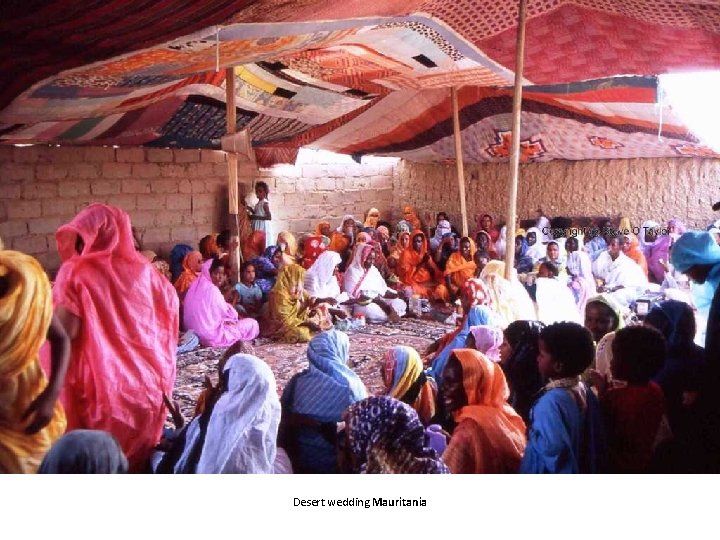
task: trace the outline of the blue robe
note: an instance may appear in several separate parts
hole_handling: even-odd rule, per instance
[[[592,392],[588,390],[586,412],[582,411],[571,391],[563,388],[555,388],[545,392],[535,404],[530,413],[531,425],[529,429],[526,449],[520,468],[521,473],[595,473],[604,471],[603,461],[606,455],[601,413],[598,400]]]

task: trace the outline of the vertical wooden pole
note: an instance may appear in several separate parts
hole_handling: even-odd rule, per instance
[[[519,17],[517,29],[516,54],[513,101],[511,150],[508,183],[508,192],[509,198],[506,227],[505,279],[510,279],[514,267],[517,202],[519,172],[522,86],[524,59],[525,33],[527,6],[527,0],[520,0],[519,9]]]
[[[238,179],[238,160],[237,153],[233,152],[227,153],[228,173],[228,192],[231,238],[231,244],[229,256],[231,261],[233,276],[236,281],[240,281],[240,263],[241,255],[239,247],[239,224],[238,220],[239,206]],[[226,112],[227,134],[234,134],[236,130],[235,82],[234,75],[234,68],[230,67],[226,69]]]
[[[459,111],[457,91],[457,87],[451,87],[451,94],[455,150],[457,175],[460,197],[460,205],[462,220],[462,236],[468,236],[468,227],[465,186],[463,158],[462,145],[459,120]]]

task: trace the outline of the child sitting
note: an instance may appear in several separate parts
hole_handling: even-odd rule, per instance
[[[648,472],[655,447],[663,436],[669,436],[669,426],[665,420],[665,400],[661,387],[651,380],[663,366],[667,352],[664,338],[656,329],[634,325],[617,331],[612,344],[612,358],[610,367],[614,385],[608,388],[607,379],[595,371],[591,372],[600,397],[608,441],[609,473],[637,473]]]
[[[263,304],[262,300],[263,296],[262,291],[259,286],[255,283],[255,266],[250,262],[244,262],[241,266],[241,281],[235,285],[234,289],[237,293],[238,297],[235,307],[239,314],[251,317],[258,317]]]
[[[597,398],[579,378],[594,358],[594,344],[590,332],[578,324],[569,322],[559,322],[546,327],[541,331],[539,339],[538,369],[542,378],[547,381],[530,413],[531,426],[528,431],[528,441],[520,469],[521,473],[590,473],[601,472],[605,449],[601,414]]]

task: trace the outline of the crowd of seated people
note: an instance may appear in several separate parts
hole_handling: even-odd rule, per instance
[[[228,230],[201,238],[197,251],[187,245],[174,246],[167,264],[136,246],[128,214],[110,205],[92,204],[56,232],[62,265],[52,288],[37,260],[0,247],[0,387],[0,472],[327,473],[460,473],[663,472],[720,470],[720,399],[715,391],[720,379],[720,249],[717,230],[687,232],[680,220],[670,220],[664,228],[649,220],[634,229],[627,219],[578,230],[568,218],[550,221],[542,215],[528,230],[516,229],[514,265],[507,278],[502,256],[509,245],[489,214],[478,217],[476,234],[460,238],[446,213],[438,212],[433,230],[408,206],[394,227],[372,207],[361,222],[347,214],[336,226],[323,220],[312,233],[298,238],[284,230],[267,246],[265,222],[243,241],[239,280],[232,279],[234,246]],[[457,326],[422,352],[399,343],[378,359],[386,389],[373,397],[349,364],[349,339],[339,323],[353,316],[374,324],[393,324],[409,314],[408,299],[424,297],[439,309],[457,302]],[[218,384],[208,383],[193,418],[187,423],[172,400],[180,335],[190,330],[202,345],[227,349],[218,364]],[[294,376],[279,395],[272,370],[245,345],[261,335],[287,343],[307,343],[308,368]],[[639,317],[630,309],[649,291],[663,298]],[[269,215],[267,200],[254,209],[256,222]],[[163,429],[169,411],[177,429]]]

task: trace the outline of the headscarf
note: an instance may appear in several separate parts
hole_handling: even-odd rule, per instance
[[[546,249],[543,244],[543,240],[544,236],[541,231],[538,227],[532,227],[527,230],[526,239],[530,233],[534,233],[536,238],[536,242],[532,246],[528,245],[527,252],[526,250],[525,255],[531,258],[534,264],[536,263],[546,255]]]
[[[404,220],[408,222],[412,226],[413,230],[418,229],[422,229],[422,223],[412,206],[405,206],[403,210],[403,214]]]
[[[622,217],[620,220],[618,228],[621,231],[628,231],[628,232],[632,231],[632,226],[628,217]]]
[[[454,350],[466,347],[467,337],[472,327],[483,325],[492,325],[495,321],[492,311],[486,305],[479,305],[471,308],[467,314],[461,326],[455,331],[446,335],[441,342],[441,348],[433,360],[431,370],[432,377],[437,381],[438,387],[442,386],[443,371],[449,358]]]
[[[461,287],[464,282],[473,277],[477,269],[474,257],[477,250],[475,243],[470,237],[461,237],[460,244],[467,240],[470,244],[470,260],[467,261],[459,250],[451,254],[447,261],[444,272],[445,276],[450,276],[456,286]]]
[[[711,284],[714,290],[717,290],[720,280],[720,248],[711,234],[707,232],[691,231],[683,234],[677,241],[673,247],[671,255],[671,261],[676,270],[685,273],[693,266],[698,265],[714,265],[706,281]]]
[[[492,238],[488,232],[483,230],[479,230],[476,235],[475,242],[476,242],[476,246],[480,246],[481,242],[479,240],[479,236],[485,236],[487,239],[487,246],[486,251],[491,258],[497,258],[498,254],[497,249],[495,243]]]
[[[322,230],[325,228],[331,228],[331,226],[330,222],[326,221],[320,221],[316,226],[314,230],[314,234],[318,236],[324,236]]]
[[[678,237],[687,232],[687,228],[685,224],[681,220],[677,218],[673,218],[668,221],[668,228],[673,228],[677,229],[673,234]]]
[[[517,242],[518,237],[521,241],[520,252],[516,255],[515,260],[515,267],[519,273],[525,273],[531,271],[534,263],[532,258],[527,254],[529,247],[526,239],[522,236],[519,235],[515,237]]]
[[[593,297],[588,300],[586,305],[592,303],[599,303],[608,307],[618,320],[618,324],[615,328],[611,329],[611,332],[617,331],[625,326],[625,310],[614,298],[611,294],[603,293]]]
[[[142,466],[159,439],[166,415],[162,400],[163,393],[170,395],[174,387],[179,323],[179,301],[175,289],[135,250],[129,216],[119,208],[94,203],[83,210],[69,223],[59,228],[56,234],[58,250],[63,261],[53,288],[54,306],[63,306],[82,320],[82,330],[72,342],[71,358],[62,399],[70,429],[85,428],[107,431],[117,439],[129,461],[131,472]],[[85,242],[82,254],[77,253],[75,248],[78,235]]]
[[[536,226],[541,232],[542,236],[538,238],[538,243],[545,243],[550,242],[553,238],[550,233],[551,231],[550,222],[548,218],[541,215],[537,221]],[[542,232],[543,230],[547,232]],[[543,252],[543,256],[545,255]]]
[[[535,396],[543,386],[543,381],[538,369],[537,358],[539,351],[538,341],[540,333],[544,327],[543,323],[536,321],[515,321],[505,329],[504,335],[512,350],[510,357],[502,364],[511,392],[509,401],[511,405],[526,422],[529,420],[529,412]]]
[[[504,278],[505,265],[504,261],[490,261],[480,274],[480,278],[488,287],[493,303],[493,309],[503,318],[503,327],[516,320],[536,320],[536,311],[532,301],[527,291],[517,278],[516,270],[512,268],[512,277],[510,281]]]
[[[411,224],[405,220],[401,220],[396,226],[397,233],[399,234],[406,233],[410,233],[411,231]]]
[[[471,349],[459,349],[453,352],[462,367],[463,384],[468,404],[452,414],[458,424],[468,418],[476,423],[478,428],[478,444],[475,445],[475,473],[517,471],[526,445],[525,431],[526,427],[524,421],[508,403],[509,389],[501,367],[488,359],[479,351]],[[452,463],[453,446],[452,441],[444,456],[448,462]]]
[[[404,284],[412,286],[417,283],[422,283],[432,281],[440,272],[431,257],[428,260],[428,264],[432,270],[430,273],[425,267],[417,271],[418,266],[426,253],[428,253],[427,240],[424,233],[420,230],[415,230],[411,235],[409,246],[401,252],[398,264],[398,276]],[[413,245],[415,237],[421,236],[423,240],[419,251],[415,250]]]
[[[66,434],[55,443],[43,460],[38,471],[39,474],[123,474],[128,472],[128,462],[119,445],[111,434],[101,431],[80,429]]]
[[[352,220],[354,224],[355,223],[355,219],[353,215],[347,214],[348,215],[344,215],[341,221],[339,226],[337,227],[336,231],[341,233],[345,232],[343,230],[344,222]]]
[[[236,473],[245,474],[272,473],[276,454],[276,442],[281,412],[274,375],[268,365],[257,357],[247,354],[236,354],[228,359],[223,369],[222,378],[226,388],[211,411],[204,439],[201,436],[201,417],[196,418],[188,427],[185,450],[175,468],[175,472],[195,472],[201,474]],[[197,445],[203,445],[195,468],[190,458],[197,450]]]
[[[219,249],[216,242],[216,235],[207,235],[201,239],[199,243],[199,250],[202,255],[204,260],[211,259],[219,254]]]
[[[314,264],[322,253],[326,251],[326,247],[323,240],[324,236],[306,236],[303,241],[303,258],[302,265],[307,271]]]
[[[368,395],[364,385],[358,376],[348,365],[349,359],[349,339],[346,333],[331,330],[315,335],[306,349],[310,367],[297,378],[292,408],[295,413],[311,416],[321,422],[338,422],[344,409]]]
[[[182,264],[186,255],[194,250],[192,247],[186,244],[178,244],[171,249],[170,258],[170,263],[171,281],[174,283],[179,277],[183,270]]]
[[[503,331],[499,327],[487,325],[479,325],[470,328],[470,332],[473,336],[475,340],[475,349],[484,354],[489,359],[494,362],[499,362],[500,358],[499,349],[503,341]]]
[[[203,346],[220,347],[227,347],[239,340],[248,341],[258,336],[259,332],[258,322],[251,318],[239,319],[237,311],[226,301],[217,286],[212,281],[210,270],[213,260],[208,260],[203,263],[200,276],[192,282],[185,296],[183,314],[185,328],[193,330],[199,338]]]
[[[647,220],[643,223],[638,237],[641,249],[647,259],[650,255],[652,248],[656,242],[657,238],[652,242],[646,241],[646,229],[657,229],[660,227],[658,222],[651,220]]]
[[[633,233],[627,235],[623,235],[629,240],[630,246],[629,250],[625,254],[636,263],[640,266],[644,273],[647,278],[648,276],[648,267],[646,259],[640,248],[639,240]]]
[[[439,244],[445,234],[453,232],[452,230],[450,222],[446,220],[440,220],[438,223],[434,233],[433,239]]]
[[[444,474],[450,472],[433,449],[425,447],[425,438],[424,429],[414,409],[406,404],[387,396],[377,396],[365,399],[349,407],[343,415],[346,426],[346,434],[349,450],[360,465],[355,472],[370,473],[420,474]]]
[[[324,251],[317,259],[310,268],[306,271],[304,281],[305,290],[311,297],[320,298],[337,298],[341,293],[339,284],[335,275],[335,269],[341,262],[341,256],[337,253],[333,251]]]
[[[389,239],[390,235],[390,233],[387,227],[383,225],[382,225],[376,228],[376,230],[380,238],[381,239],[385,238],[385,240]]]
[[[296,263],[296,255],[298,247],[296,238],[290,231],[281,231],[278,235],[276,244],[279,248],[281,244],[285,244],[285,249],[283,250],[283,265],[288,265]]]
[[[428,425],[435,414],[435,405],[437,390],[434,380],[425,374],[421,358],[414,348],[406,346],[395,346],[387,351],[383,359],[383,366],[386,380],[391,381],[387,395],[410,405],[415,409],[424,425]]]
[[[28,421],[21,418],[29,406],[47,386],[47,381],[38,359],[40,348],[45,340],[52,316],[50,284],[38,261],[31,256],[15,251],[0,251],[0,280],[5,282],[7,289],[0,298],[0,471],[7,473],[31,473],[35,472],[43,456],[47,452],[54,440],[61,436],[67,426],[62,406],[57,401],[50,424],[33,435],[24,433]]]
[[[182,272],[173,284],[180,297],[185,294],[194,280],[200,275],[191,268],[196,267],[197,262],[202,260],[202,254],[198,251],[191,251],[185,255],[182,264]]]
[[[251,234],[247,236],[242,245],[242,251],[243,259],[247,261],[251,260],[263,254],[266,248],[266,233],[261,230],[253,230]]]
[[[376,228],[380,217],[380,211],[376,208],[370,208],[367,212],[364,223],[364,227],[369,227]]]
[[[694,328],[694,324],[687,324],[689,319],[694,319],[693,309],[686,303],[675,300],[666,300],[657,304],[652,307],[649,314],[660,315],[666,323],[662,328],[657,329],[663,333],[665,338],[670,352],[675,353],[680,352],[689,353],[693,345],[694,335],[690,334],[688,330]]]
[[[483,280],[475,278],[470,279],[466,280],[461,289],[461,297],[463,297],[470,300],[470,306],[486,305],[493,308],[492,294]]]
[[[352,260],[345,272],[343,278],[343,288],[351,298],[359,298],[363,291],[372,298],[379,296],[384,295],[388,288],[378,269],[373,265],[366,269],[364,265],[371,252],[376,248],[371,244],[360,244],[356,249]]]
[[[399,232],[397,243],[392,249],[389,257],[394,259],[399,260],[400,256],[407,246],[403,246],[404,239],[407,239],[407,245],[410,246],[410,235],[409,231]]]
[[[586,252],[578,250],[569,254],[567,261],[567,272],[572,276],[569,285],[575,296],[576,304],[580,313],[583,314],[588,299],[596,295],[597,289],[594,277],[592,273],[592,264],[589,256]]]
[[[279,271],[276,282],[268,297],[268,318],[275,326],[274,331],[270,333],[278,340],[289,343],[307,342],[310,338],[310,328],[298,326],[307,321],[309,317],[307,306],[308,295],[304,289],[304,281],[305,271],[300,265],[290,264]]]

